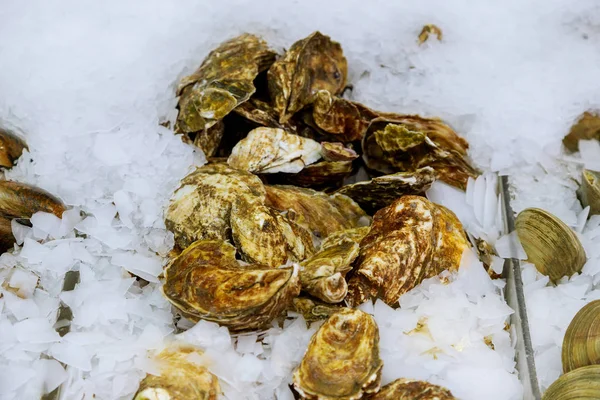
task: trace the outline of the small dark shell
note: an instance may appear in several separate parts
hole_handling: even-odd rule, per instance
[[[600,117],[597,112],[590,112],[588,111],[583,113],[572,127],[568,135],[564,137],[563,142],[564,146],[570,151],[574,152],[579,150],[579,140],[600,140]]]
[[[365,181],[347,185],[337,190],[337,193],[343,194],[351,198],[355,201],[366,211],[372,214],[380,209],[389,205],[394,201],[404,195],[422,195],[431,185],[434,182],[436,174],[432,167],[424,167],[412,172],[400,172],[375,178],[369,181]]]
[[[279,113],[279,121],[283,123],[289,119],[292,115],[313,102],[317,91],[326,90],[334,94],[340,93],[345,86],[347,74],[347,63],[340,44],[331,40],[328,36],[323,35],[319,32],[315,32],[306,38],[294,43],[283,57],[275,62],[268,71],[268,84],[270,96],[275,101],[275,107]]]
[[[7,130],[0,128],[0,167],[11,168],[19,157],[20,157],[24,149],[28,149],[26,144],[23,140],[13,133]]]
[[[449,390],[443,387],[429,383],[430,382],[405,379],[398,379],[382,387],[378,393],[371,395],[365,397],[365,400],[454,400],[456,399]]]

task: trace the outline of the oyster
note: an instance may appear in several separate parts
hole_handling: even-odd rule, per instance
[[[458,270],[464,250],[470,247],[459,220],[451,211],[442,206],[433,203],[423,197],[415,196],[403,196],[387,207],[380,210],[375,214],[371,228],[360,244],[360,253],[356,263],[357,267],[348,283],[349,289],[346,301],[349,306],[356,306],[368,299],[378,297],[391,306],[396,306],[401,295],[412,289],[423,280],[437,275],[445,270]]]
[[[209,164],[197,169],[182,180],[181,184],[172,197],[165,218],[166,227],[174,234],[176,245],[182,250],[198,239],[225,239],[229,238],[231,208],[234,200],[240,198],[262,202],[266,196],[263,185],[259,178],[252,174],[231,168],[225,164]]]
[[[358,154],[352,149],[344,146],[344,144],[340,142],[325,142],[321,143],[322,147],[322,152],[324,160],[329,161],[351,161],[358,158]]]
[[[419,195],[424,193],[431,185],[435,179],[435,171],[430,167],[424,167],[412,172],[400,172],[375,178],[369,181],[364,181],[346,185],[336,191],[353,199],[365,210],[370,213],[373,213],[380,209],[389,205],[398,198],[404,195]]]
[[[363,158],[368,168],[386,174],[397,172],[410,172],[426,166],[433,167],[438,178],[447,183],[465,191],[469,177],[477,177],[478,173],[466,160],[467,143],[461,138],[449,127],[441,121],[433,119],[426,119],[416,116],[398,116],[393,119],[385,118],[378,118],[372,121],[365,134],[362,144],[364,153]]]
[[[309,187],[319,189],[335,186],[339,186],[344,179],[352,174],[353,170],[353,166],[351,161],[324,161],[309,165],[296,174],[281,174],[280,179],[287,183],[303,187]]]
[[[321,248],[326,248],[334,246],[348,239],[352,240],[360,244],[361,240],[367,235],[370,230],[370,226],[362,226],[364,227],[354,228],[348,229],[335,232],[324,239],[321,243]]]
[[[154,358],[159,363],[161,375],[148,375],[143,379],[133,400],[186,400],[190,399],[205,400],[216,400],[221,392],[218,380],[207,368],[196,363],[190,357],[201,356],[202,352],[198,349],[186,346],[178,346],[174,348],[165,349]]]
[[[321,158],[321,145],[314,140],[288,133],[282,129],[261,127],[251,131],[246,138],[237,143],[228,159],[228,164],[232,167],[259,174],[264,174],[280,172],[295,173],[299,172],[306,166],[315,162]]]
[[[246,261],[262,264],[272,267],[277,267],[286,263],[288,259],[300,261],[310,256],[314,251],[312,235],[305,229],[273,209],[241,196],[233,202],[230,221],[233,239],[242,257]]]
[[[300,365],[293,374],[293,386],[302,398],[324,400],[328,399],[344,400],[359,399],[365,394],[377,392],[380,386],[381,372],[383,364],[379,356],[379,332],[373,317],[359,310],[344,308],[331,316],[312,337]]]
[[[585,207],[590,206],[590,215],[600,214],[600,172],[588,170],[583,171],[582,183],[578,193],[583,206]]]
[[[18,182],[1,180],[0,183],[0,216],[10,219],[15,218],[27,219],[37,212],[45,212],[55,214],[58,218],[62,218],[62,214],[66,209],[65,205],[57,198],[42,189],[26,184]]]
[[[301,263],[300,280],[302,286],[302,290],[314,296],[327,303],[340,303],[345,297],[348,289],[345,277],[346,273],[352,269],[351,265],[358,255],[359,251],[359,244],[351,239],[347,238],[340,241],[327,247],[323,247],[314,255]]]
[[[270,68],[267,75],[270,97],[274,99],[275,107],[279,114],[279,122],[286,122],[292,115],[313,102],[317,91],[326,90],[334,94],[340,93],[345,86],[347,74],[347,63],[340,44],[331,40],[328,36],[323,35],[319,32],[315,32],[306,38],[294,43],[283,57],[275,62]]]
[[[579,147],[579,140],[600,140],[600,116],[595,112],[584,112],[572,127],[568,135],[563,138],[563,145],[569,150],[573,152],[578,151]]]
[[[441,41],[443,36],[442,32],[440,28],[433,24],[428,24],[424,26],[423,27],[418,37],[418,44],[422,44],[428,40],[430,35],[433,34],[435,35],[438,41]]]
[[[235,248],[226,242],[218,240],[201,240],[194,243],[186,249],[166,267],[164,272],[165,282],[161,289],[166,298],[187,317],[195,322],[202,319],[218,323],[234,331],[259,329],[269,325],[271,321],[290,305],[293,298],[299,294],[300,288],[297,265],[287,268],[272,268],[262,265],[240,265],[235,258]]]
[[[327,304],[316,299],[305,297],[298,297],[293,299],[293,305],[292,310],[302,315],[306,322],[309,323],[320,320],[326,319],[333,314],[341,309],[340,305]]]
[[[175,127],[176,132],[194,135],[208,130],[241,103],[246,102],[256,90],[253,81],[261,71],[266,70],[274,62],[276,54],[270,50],[265,42],[256,36],[248,34],[243,34],[221,44],[209,54],[198,69],[191,75],[182,79],[177,89],[179,113]],[[207,147],[201,149],[210,156],[214,152],[216,139],[207,137],[210,132],[205,132],[205,138],[198,143],[204,144],[208,143]]]
[[[7,130],[0,128],[0,167],[9,168],[13,166],[15,162],[21,155],[24,149],[27,149],[27,145],[23,140],[13,133]]]
[[[521,211],[518,215],[515,222],[516,232],[527,255],[529,262],[533,263],[539,272],[550,277],[551,281],[556,281],[565,276],[570,276],[581,271],[586,261],[586,253],[575,232],[555,216],[541,209],[535,208],[531,208]]]
[[[600,364],[600,332],[597,330],[600,326],[600,300],[596,300],[589,303],[579,310],[572,320],[567,329],[563,340],[562,351],[562,359],[563,371],[566,373],[575,369],[589,365],[596,364]]]
[[[365,400],[455,400],[455,398],[449,390],[443,387],[429,383],[430,382],[408,379],[398,379],[382,387],[378,393],[371,395],[365,397]]]
[[[595,400],[600,399],[600,365],[590,365],[569,372],[561,376],[547,389],[541,400]]]
[[[270,186],[265,186],[267,195],[265,204],[279,211],[288,213],[288,218],[292,218],[290,214],[290,210],[299,224],[304,226],[318,238],[325,238],[335,232],[342,230],[361,227],[369,224],[369,219],[363,210],[350,198],[339,194],[330,195],[313,190],[291,186]]]

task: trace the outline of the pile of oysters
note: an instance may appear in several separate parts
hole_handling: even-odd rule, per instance
[[[371,316],[353,307],[378,298],[395,308],[401,295],[445,270],[457,271],[464,250],[471,246],[459,220],[451,211],[424,198],[425,192],[436,179],[465,190],[468,179],[479,175],[466,158],[468,143],[443,121],[435,118],[379,112],[341,96],[347,88],[347,62],[340,45],[318,31],[294,44],[281,56],[259,38],[248,33],[224,42],[211,52],[193,74],[182,79],[177,89],[178,115],[174,128],[184,141],[202,150],[209,162],[184,178],[172,197],[165,216],[166,227],[174,234],[175,248],[164,272],[163,293],[181,315],[192,321],[208,320],[226,327],[232,332],[260,331],[284,320],[287,310],[303,314],[307,322],[326,319],[312,338],[304,356],[292,378],[296,396],[307,399],[453,399],[450,391],[428,383],[401,379],[382,387],[378,327]],[[136,399],[191,398],[213,399],[218,391],[218,380],[205,370],[205,379],[187,379],[189,395],[176,394],[170,373],[143,381]],[[183,361],[167,349],[162,358],[170,361],[165,368],[180,368]]]

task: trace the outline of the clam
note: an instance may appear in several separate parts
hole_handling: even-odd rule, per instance
[[[563,142],[564,146],[569,150],[573,152],[578,151],[579,147],[579,140],[600,140],[600,116],[595,112],[590,112],[588,111],[583,113],[572,127],[568,135],[564,137]]]
[[[582,183],[580,187],[579,194],[580,199],[584,207],[590,206],[590,215],[600,214],[600,172],[588,170],[583,170]]]
[[[595,300],[583,307],[573,318],[567,329],[563,340],[562,351],[562,361],[563,369],[565,373],[584,366],[595,364],[600,364],[600,300]]]
[[[408,379],[398,379],[382,387],[380,391],[375,394],[371,395],[365,397],[365,400],[455,400],[455,398],[449,390],[443,387],[429,383],[430,382]]]
[[[234,331],[260,329],[269,325],[273,319],[290,306],[292,301],[300,292],[300,284],[298,274],[298,266],[274,268],[258,264],[242,265],[235,259],[235,248],[226,242],[219,240],[200,240],[188,247],[166,267],[164,272],[165,282],[161,289],[166,298],[188,318],[196,322],[201,319],[218,323]]]
[[[312,337],[300,365],[295,371],[293,377],[293,386],[303,399],[329,400],[351,400],[361,398],[364,394],[373,393],[379,391],[383,363],[379,356],[379,335],[378,328],[372,316],[356,309],[344,308],[330,316],[327,320]]]
[[[586,261],[586,253],[575,232],[555,216],[544,210],[536,208],[530,208],[522,211],[518,214],[515,225],[517,234],[530,262],[534,264],[539,272],[550,277],[551,281],[556,281],[565,276],[570,276],[581,271]]]
[[[596,400],[600,399],[600,365],[591,365],[571,371],[561,376],[547,389],[541,400]]]
[[[190,399],[203,400],[216,400],[221,392],[217,377],[209,372],[207,368],[193,361],[193,357],[201,357],[202,351],[190,346],[175,346],[164,350],[154,358],[160,368],[160,375],[147,375],[141,382],[139,388],[133,400],[186,400]]]

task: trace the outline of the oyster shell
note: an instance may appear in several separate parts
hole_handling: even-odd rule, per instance
[[[180,186],[173,195],[165,215],[165,225],[174,235],[177,246],[182,250],[198,239],[227,239],[229,235],[231,210],[233,201],[240,198],[262,202],[266,196],[263,185],[259,178],[252,174],[231,168],[225,164],[209,164],[198,168],[183,179]]]
[[[316,92],[320,90],[326,90],[334,94],[340,93],[345,86],[347,74],[347,63],[340,44],[331,40],[328,36],[323,35],[319,32],[315,32],[306,38],[294,43],[283,57],[275,62],[268,71],[268,82],[270,97],[274,99],[275,107],[279,113],[279,122],[286,122],[292,115],[313,102]]]
[[[348,283],[349,288],[346,303],[350,306],[356,306],[368,299],[378,297],[391,306],[396,306],[400,296],[413,288],[423,280],[437,275],[445,270],[457,270],[464,250],[470,247],[459,220],[451,211],[442,206],[433,203],[423,197],[415,196],[403,196],[387,207],[380,210],[375,214],[371,228],[360,244],[360,253],[356,263],[357,267]]]
[[[307,297],[298,297],[293,299],[293,305],[292,310],[302,315],[305,320],[308,324],[315,321],[326,319],[341,309],[341,305],[328,304],[313,298]]]
[[[380,391],[375,394],[371,395],[365,397],[365,400],[455,400],[455,398],[449,390],[443,387],[429,383],[430,382],[408,379],[398,379],[382,387]]]
[[[154,358],[160,365],[161,375],[147,375],[141,382],[139,388],[133,400],[186,400],[190,399],[205,400],[216,400],[221,392],[218,380],[207,368],[191,361],[190,357],[203,355],[201,350],[187,346],[178,346],[173,348],[165,349]]]
[[[424,26],[423,27],[418,37],[418,44],[422,44],[428,40],[430,35],[433,34],[435,35],[438,41],[441,41],[443,37],[443,34],[440,28],[433,24],[428,24]]]
[[[412,172],[400,172],[375,178],[369,181],[357,182],[353,184],[346,185],[336,191],[336,193],[343,194],[351,198],[355,201],[365,210],[370,213],[373,213],[380,209],[389,205],[398,198],[404,195],[419,195],[424,193],[431,185],[435,179],[435,172],[433,168],[429,167],[424,167]]]
[[[0,167],[9,168],[13,166],[15,162],[21,155],[24,149],[28,149],[27,145],[23,140],[13,133],[5,129],[0,128]]]
[[[600,365],[590,365],[569,372],[559,377],[546,391],[542,396],[542,400],[596,400],[600,398]]]
[[[299,295],[300,289],[297,265],[286,268],[272,268],[257,264],[241,266],[234,257],[235,248],[226,242],[218,240],[201,240],[194,243],[185,250],[164,269],[165,283],[161,289],[166,298],[188,318],[194,321],[202,319],[218,323],[234,331],[259,329],[269,325],[271,321],[290,305],[293,298]]]
[[[579,310],[570,323],[567,329],[563,340],[562,351],[562,359],[563,371],[566,373],[575,369],[589,365],[596,364],[600,364],[600,324],[600,300],[596,300],[589,303]]]
[[[569,150],[573,152],[578,151],[579,147],[579,140],[600,140],[600,116],[595,112],[590,112],[588,111],[583,113],[572,127],[568,135],[563,138],[563,145]]]
[[[352,239],[346,238],[328,247],[324,247],[311,257],[301,263],[300,280],[302,286],[302,290],[323,301],[329,303],[339,303],[345,298],[348,289],[345,277],[346,273],[352,269],[351,265],[358,255],[359,251],[359,244]]]
[[[62,214],[66,209],[65,205],[57,198],[49,193],[37,187],[19,182],[2,180],[0,183],[0,216],[10,219],[15,218],[27,219],[37,212],[45,212],[55,214],[58,218],[62,218]]]
[[[265,204],[279,211],[288,213],[288,218],[291,218],[290,211],[294,214],[295,221],[304,226],[318,238],[325,238],[338,231],[368,225],[369,219],[365,212],[352,200],[346,196],[338,194],[330,195],[310,189],[287,186],[270,186],[265,186],[267,195]]]
[[[259,174],[264,174],[280,172],[295,173],[299,172],[306,166],[315,162],[321,158],[321,144],[311,139],[288,133],[282,129],[261,127],[253,130],[233,148],[232,153],[228,159],[228,164],[232,167]]]
[[[578,193],[583,206],[585,207],[590,206],[590,215],[595,215],[600,214],[600,172],[588,170],[583,171],[582,183]]]
[[[343,143],[339,142],[324,142],[321,143],[322,147],[322,151],[323,157],[325,161],[351,161],[358,158],[358,154],[352,149],[348,147],[345,147]]]
[[[542,209],[534,208],[529,208],[520,212],[516,218],[515,225],[517,234],[530,262],[534,264],[539,272],[550,277],[551,281],[556,281],[565,276],[570,276],[581,271],[586,261],[586,253],[575,232],[555,216]]]
[[[311,234],[305,229],[273,209],[255,201],[250,201],[246,198],[240,197],[233,202],[230,221],[233,239],[242,257],[246,261],[262,264],[272,267],[277,267],[286,263],[288,259],[300,261],[305,259],[314,253],[313,240]]]
[[[379,356],[379,332],[373,317],[359,310],[344,308],[331,316],[312,337],[301,363],[294,373],[293,378],[294,387],[302,398],[309,399],[330,400],[328,399],[344,400],[359,399],[365,394],[376,392],[380,386],[381,372],[383,364]]]
[[[339,231],[335,232],[324,239],[321,243],[321,248],[326,248],[334,246],[348,239],[352,240],[360,244],[361,240],[367,235],[370,230],[370,226],[362,226],[364,227],[353,228]]]
[[[206,130],[214,125],[241,103],[246,102],[256,90],[253,81],[260,72],[267,69],[274,61],[276,55],[261,38],[249,34],[244,34],[226,41],[210,52],[199,68],[191,75],[182,79],[176,92],[179,97],[178,107],[179,111],[175,127],[176,133],[195,134]],[[215,142],[216,138],[206,138],[199,143],[210,143]],[[212,146],[202,150],[210,154]]]
[[[426,119],[416,116],[397,116],[393,118],[378,118],[372,121],[367,130],[362,142],[363,152],[363,158],[368,168],[386,174],[397,172],[410,172],[426,166],[433,167],[438,178],[449,184],[459,188],[465,190],[469,177],[477,177],[478,173],[466,160],[466,151],[468,144],[461,138],[447,125],[437,119]]]
[[[281,174],[280,179],[289,184],[304,187],[309,187],[317,189],[321,189],[335,186],[339,186],[344,179],[352,174],[353,170],[352,161],[322,161],[307,166],[296,174]]]

